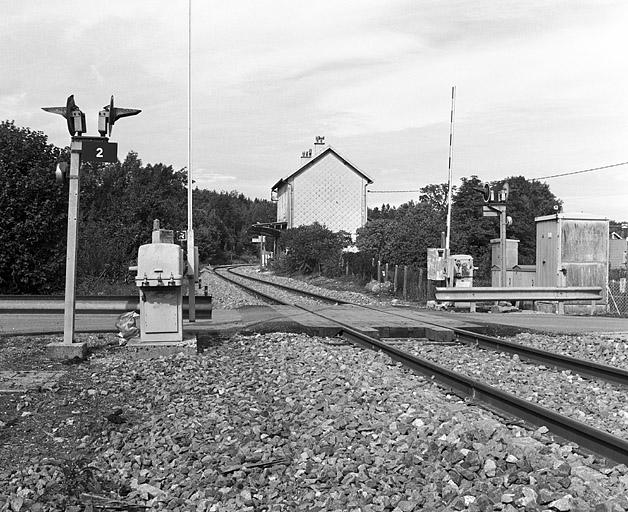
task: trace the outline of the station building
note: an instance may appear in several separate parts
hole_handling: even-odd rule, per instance
[[[285,229],[312,224],[316,222],[335,232],[344,231],[350,234],[355,241],[356,230],[367,223],[367,186],[374,182],[368,175],[351,163],[335,149],[325,144],[324,137],[317,137],[313,150],[303,151],[300,167],[286,177],[276,182],[271,189],[272,197],[277,203],[277,223]]]

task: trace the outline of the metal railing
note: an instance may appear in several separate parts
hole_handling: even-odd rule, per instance
[[[568,301],[586,301],[593,303],[603,299],[601,287],[453,287],[443,288],[437,287],[435,292],[436,300],[469,304],[471,313],[476,311],[476,302],[487,301],[549,301],[558,303],[557,314],[565,314],[564,303]]]
[[[64,296],[7,295],[0,295],[0,313],[59,314],[64,314]],[[77,296],[75,310],[77,314],[118,314],[139,309],[139,294],[137,295],[111,296]],[[196,311],[204,318],[211,318],[212,296],[196,296]],[[183,312],[188,311],[188,296],[183,296]]]

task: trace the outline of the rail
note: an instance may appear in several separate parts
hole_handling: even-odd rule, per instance
[[[352,326],[323,315],[312,309],[294,304],[299,308],[310,313],[335,322],[341,327],[341,335],[349,341],[367,348],[381,351],[416,372],[437,380],[449,388],[476,401],[510,414],[536,425],[545,425],[555,434],[577,443],[587,449],[620,463],[628,464],[628,441],[555,412],[549,409],[523,399],[461,374],[455,372],[432,362],[407,353],[382,341],[355,330]],[[612,375],[611,381],[626,383],[626,372],[619,370],[620,375]],[[565,365],[583,361],[569,358],[573,361],[564,361]],[[245,289],[250,287],[236,281],[231,281]],[[490,337],[480,335],[479,337],[489,341]],[[260,281],[264,280],[247,276],[251,280]],[[516,344],[510,344],[510,349],[514,349]],[[542,351],[536,351],[536,356],[540,356]],[[265,284],[274,285],[274,283],[265,282]],[[290,288],[282,284],[281,288]],[[273,298],[277,303],[281,300]],[[471,335],[476,333],[464,333]]]
[[[628,463],[628,441],[570,418],[501,390],[445,368],[441,366],[398,349],[381,341],[349,328],[343,330],[343,338],[367,348],[382,351],[393,359],[429,378],[433,378],[450,388],[463,395],[539,426],[546,426],[555,434],[577,443],[583,447],[608,458],[624,464]]]

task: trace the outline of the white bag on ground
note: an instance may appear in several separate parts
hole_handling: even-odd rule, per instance
[[[140,316],[136,311],[132,311],[121,314],[118,318],[115,325],[118,330],[119,330],[118,337],[126,342],[131,338],[140,335],[140,330],[136,323],[136,319]]]

